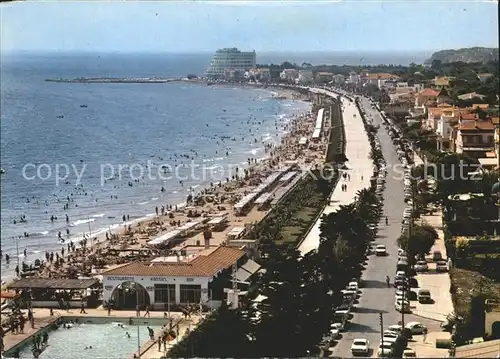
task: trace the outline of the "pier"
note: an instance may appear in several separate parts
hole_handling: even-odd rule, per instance
[[[83,78],[78,78],[70,79],[64,78],[46,79],[45,81],[49,82],[68,83],[164,83],[184,81],[190,81],[186,78],[179,77],[163,78],[108,78]]]

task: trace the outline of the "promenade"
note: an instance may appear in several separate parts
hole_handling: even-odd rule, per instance
[[[323,210],[322,215],[332,213],[338,210],[341,205],[346,205],[353,202],[358,191],[370,187],[370,179],[373,174],[373,163],[370,157],[371,147],[359,112],[354,102],[351,102],[342,96],[343,118],[345,130],[346,148],[346,157],[349,159],[346,165],[349,169],[342,172],[338,184],[331,195],[329,203]],[[322,220],[320,216],[309,232],[299,246],[299,250],[301,254],[305,254],[315,249],[319,246],[320,236],[320,226]],[[314,92],[319,92],[329,95],[336,96],[336,94],[322,90],[317,90]],[[341,184],[347,184],[347,190],[343,192]],[[344,180],[342,173],[346,173],[349,176]]]

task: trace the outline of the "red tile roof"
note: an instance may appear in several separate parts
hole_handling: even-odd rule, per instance
[[[188,262],[162,262],[158,263],[140,262],[134,262],[107,271],[101,274],[109,276],[125,276],[129,275],[152,276],[168,276],[172,277],[176,276],[195,277],[209,277],[214,276],[217,272],[228,268],[245,255],[245,252],[236,248],[221,246],[208,255],[201,255]]]
[[[429,88],[427,88],[418,93],[418,95],[425,96],[433,96],[438,97],[436,96],[440,93],[439,92]]]
[[[494,126],[491,122],[487,121],[472,121],[468,122],[464,122],[459,125],[458,129],[462,131],[492,131],[494,130]]]

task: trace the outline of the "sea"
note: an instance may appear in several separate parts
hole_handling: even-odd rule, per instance
[[[46,79],[88,77],[172,77],[203,73],[211,59],[210,54],[21,53],[2,56],[1,91],[1,177],[1,273],[3,282],[13,277],[15,265],[23,262],[29,265],[49,251],[58,251],[70,241],[78,242],[85,235],[95,236],[155,214],[156,207],[179,204],[208,185],[225,179],[235,173],[235,168],[245,168],[248,158],[265,159],[264,145],[279,142],[292,115],[309,111],[310,104],[298,101],[276,99],[273,90],[224,86],[211,86],[181,83],[156,84],[66,83],[47,82]],[[356,54],[352,55],[294,54],[268,54],[259,58],[259,63],[301,62],[322,63],[385,63],[389,58]],[[419,62],[420,57],[412,55],[398,55],[391,63]],[[5,261],[5,253],[10,255],[10,264]],[[65,242],[58,238],[60,233]]]

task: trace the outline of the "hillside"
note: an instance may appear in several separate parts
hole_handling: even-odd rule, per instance
[[[486,63],[490,61],[498,61],[499,57],[499,48],[471,47],[473,48],[463,48],[455,50],[444,50],[433,53],[431,57],[424,63],[431,64],[433,60],[439,60],[443,63],[457,62],[474,63]]]

